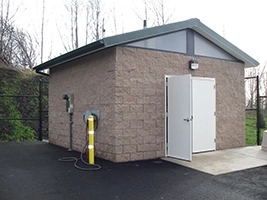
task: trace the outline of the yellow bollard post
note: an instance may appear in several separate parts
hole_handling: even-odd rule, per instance
[[[88,158],[89,164],[94,164],[94,118],[91,114],[88,118]]]

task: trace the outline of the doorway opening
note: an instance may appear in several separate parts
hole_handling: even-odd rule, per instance
[[[216,146],[216,95],[215,78],[192,77],[189,73],[188,75],[172,76],[165,76],[165,124],[166,146],[165,155],[171,157],[189,161],[192,161],[192,153],[196,153],[215,150]]]

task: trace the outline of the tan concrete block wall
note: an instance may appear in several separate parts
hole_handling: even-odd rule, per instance
[[[114,106],[115,98],[114,94],[115,90],[114,83],[115,85],[115,49],[109,49],[96,54],[93,54],[88,56],[52,69],[50,75],[49,100],[49,141],[54,144],[68,148],[69,146],[69,117],[65,110],[65,102],[62,98],[62,94],[67,93],[74,93],[73,134],[73,149],[79,151],[83,150],[86,140],[85,124],[82,118],[85,110],[92,110],[90,109],[100,110],[100,116],[99,127],[95,134],[96,146],[96,156],[111,160],[114,160],[116,153],[122,153],[121,147],[115,147],[115,134],[114,130],[115,124],[115,108]]]
[[[115,131],[115,142],[119,151],[117,151],[115,161],[120,162],[154,158],[164,156],[164,151],[165,145],[164,141],[165,135],[164,106],[165,90],[164,75],[181,75],[190,73],[194,76],[205,77],[211,77],[216,79],[216,108],[217,112],[216,127],[217,131],[216,136],[217,141],[216,148],[221,149],[245,146],[245,128],[244,121],[245,117],[244,84],[244,65],[240,63],[200,57],[196,58],[199,63],[200,69],[193,71],[189,69],[188,65],[189,61],[192,57],[179,54],[141,49],[121,47],[117,47],[116,61],[115,106],[115,116],[116,120]]]

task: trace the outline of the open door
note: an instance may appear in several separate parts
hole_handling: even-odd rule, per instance
[[[167,135],[166,139],[167,145],[167,151],[166,149],[167,156],[178,158],[183,160],[192,161],[192,130],[191,126],[192,121],[191,106],[192,106],[191,101],[191,76],[189,73],[188,75],[176,76],[167,76],[166,79],[166,131]]]

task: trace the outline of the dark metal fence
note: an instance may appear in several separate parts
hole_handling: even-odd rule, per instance
[[[39,139],[40,141],[44,139],[48,140],[48,82],[49,81],[39,80]]]
[[[25,105],[29,106],[23,111],[27,110],[27,112],[23,112],[21,116],[21,117],[4,116],[2,115],[1,114],[0,121],[4,121],[17,120],[23,121],[30,127],[34,129],[38,132],[38,138],[40,141],[44,139],[48,139],[48,81],[41,79],[38,82],[38,94],[33,95],[29,95],[17,94],[16,95],[10,94],[0,94],[0,99],[3,98],[8,98],[9,100],[13,99],[17,100],[12,102],[19,102],[25,106]],[[15,105],[14,107],[21,113],[20,107],[22,106],[18,105]],[[39,113],[35,113],[34,110],[36,110],[36,105]]]
[[[260,83],[259,76],[254,76],[250,77],[246,77],[245,80],[251,80],[255,82],[252,84],[253,88],[252,89],[252,93],[255,94],[255,99],[251,99],[251,101],[250,106],[246,108],[246,112],[256,116],[256,139],[257,145],[261,145],[262,136],[261,133],[261,123],[264,118],[266,114],[264,111],[266,111],[266,108],[264,108],[263,101],[266,106],[266,102],[267,96],[261,96],[260,93]]]

